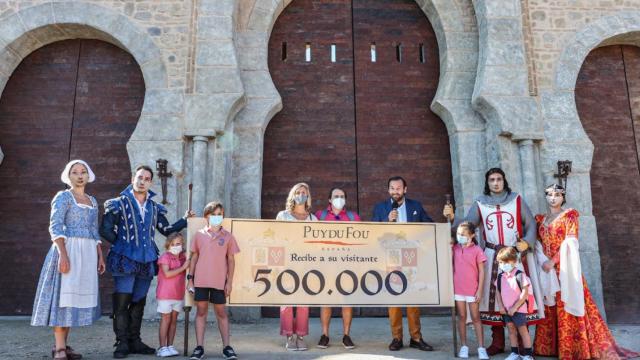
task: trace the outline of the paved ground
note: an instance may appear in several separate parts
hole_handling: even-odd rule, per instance
[[[345,350],[341,345],[341,326],[340,319],[332,319],[331,345],[326,351],[315,348],[320,332],[319,319],[311,319],[311,333],[307,340],[310,350],[303,352],[287,352],[283,347],[283,341],[278,334],[278,319],[265,319],[253,324],[232,324],[232,343],[241,359],[301,359],[344,360],[373,359],[385,360],[398,359],[449,359],[453,357],[450,323],[450,317],[431,316],[422,318],[424,338],[438,350],[427,353],[408,348],[398,352],[388,352],[389,331],[387,318],[356,318],[353,324],[352,337],[357,346],[355,350]],[[47,328],[37,328],[29,326],[28,318],[0,318],[0,359],[45,359],[50,357],[50,352],[53,342],[52,332]],[[113,336],[109,319],[104,317],[92,327],[72,329],[70,344],[85,355],[85,359],[111,359]],[[623,346],[640,351],[640,326],[613,326],[612,330],[619,343]],[[216,325],[212,323],[207,329],[206,342],[205,347],[208,359],[221,358],[221,347]],[[152,346],[157,345],[157,334],[158,322],[146,322],[143,329],[143,340]],[[180,322],[175,346],[181,351],[183,347],[183,323]],[[156,359],[152,356],[130,356],[134,359]],[[194,336],[192,328],[190,345],[193,346]],[[506,356],[497,356],[493,359],[502,359]],[[475,339],[469,346],[474,349]],[[472,356],[476,355],[472,349]]]

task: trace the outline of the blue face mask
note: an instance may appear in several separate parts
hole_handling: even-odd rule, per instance
[[[498,265],[500,266],[499,267],[503,272],[508,273],[512,271],[514,267],[513,264],[509,263],[502,263]]]
[[[295,195],[294,197],[294,201],[296,205],[300,205],[305,204],[308,198],[308,195],[300,194],[302,195]]]
[[[212,227],[216,227],[221,225],[223,220],[223,216],[221,215],[210,215],[209,218],[209,225]]]
[[[457,240],[460,245],[466,245],[469,241],[468,237],[461,235],[457,235]]]

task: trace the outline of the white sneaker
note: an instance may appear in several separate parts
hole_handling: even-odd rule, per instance
[[[156,355],[159,357],[168,357],[172,356],[170,351],[168,347],[162,347],[157,351]]]
[[[308,349],[308,348],[302,336],[298,336],[296,342],[297,350],[300,351],[304,351]]]
[[[469,357],[469,350],[468,346],[462,346],[459,351],[458,356],[460,358],[465,358],[465,359]]]
[[[505,360],[519,360],[521,359],[519,355],[515,353],[512,352]]]
[[[478,350],[478,356],[480,360],[486,360],[490,359],[485,348],[481,347],[480,347],[476,350]]]
[[[291,335],[286,338],[285,349],[289,351],[297,351],[298,349],[296,343],[296,335]]]
[[[161,347],[159,348],[158,348],[156,352],[156,356],[158,357],[162,356],[160,354],[164,351],[165,347]]]
[[[171,345],[166,348],[169,350],[170,356],[177,356],[179,355],[179,351],[177,351],[173,345]]]

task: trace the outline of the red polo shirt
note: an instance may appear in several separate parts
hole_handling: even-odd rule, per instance
[[[321,216],[323,212],[322,210],[316,212],[316,216],[318,220],[325,221],[350,221],[348,214],[347,216],[347,211],[344,207],[338,215],[335,215],[332,210],[331,205],[329,205],[326,210],[327,214],[326,218],[322,220]],[[355,212],[351,211],[354,219],[353,221],[361,221],[360,216]]]

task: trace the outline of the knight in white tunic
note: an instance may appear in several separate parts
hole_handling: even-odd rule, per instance
[[[496,288],[495,284],[498,273],[498,265],[495,256],[501,248],[511,246],[517,248],[521,260],[516,266],[528,275],[531,280],[535,299],[535,303],[530,305],[530,312],[527,316],[528,324],[534,324],[540,321],[544,316],[544,309],[542,305],[542,297],[540,283],[533,250],[537,241],[536,224],[535,219],[526,203],[521,196],[509,188],[504,172],[498,168],[492,168],[485,174],[485,192],[475,200],[465,218],[455,222],[453,229],[457,228],[457,223],[464,221],[469,221],[477,225],[480,231],[478,237],[488,260],[485,264],[485,276],[484,287],[480,304],[481,319],[484,324],[492,325],[492,344],[487,350],[490,356],[503,352],[505,344],[504,325],[496,301]],[[450,219],[454,219],[452,206],[445,206],[444,215]]]

